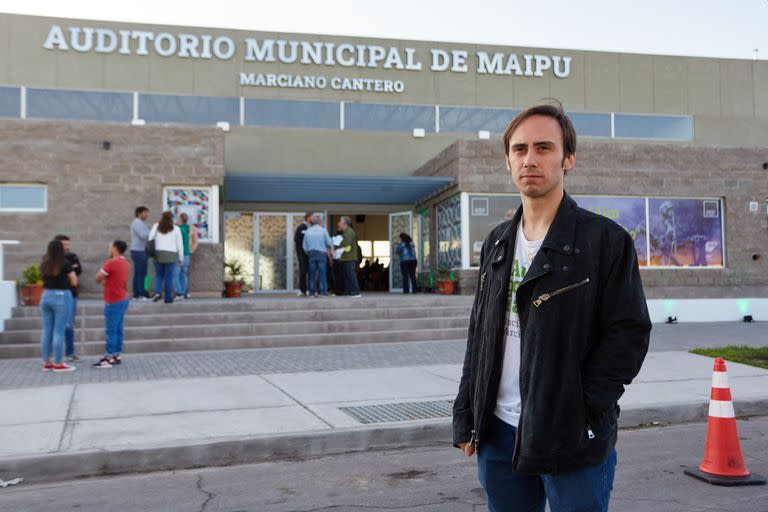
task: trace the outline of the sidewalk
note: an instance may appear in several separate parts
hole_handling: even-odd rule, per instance
[[[74,373],[112,380],[108,383],[95,382],[0,390],[0,478],[25,477],[29,483],[91,475],[240,463],[287,458],[302,458],[342,452],[450,442],[450,407],[457,388],[461,370],[460,364],[440,364],[441,347],[455,362],[460,347],[443,341],[420,346],[423,354],[407,366],[400,360],[393,366],[192,378],[122,381],[130,373],[130,358],[120,367],[105,371],[84,367]],[[621,425],[625,427],[658,422],[671,423],[706,419],[713,360],[681,351],[649,352],[641,374],[622,399]],[[768,415],[768,371],[728,362],[728,372],[738,415]],[[401,352],[414,344],[394,344],[390,347],[354,347],[358,350]],[[331,357],[353,347],[315,349],[315,358],[322,351]],[[240,357],[259,357],[261,350],[241,351]],[[295,349],[295,356],[308,350]]]

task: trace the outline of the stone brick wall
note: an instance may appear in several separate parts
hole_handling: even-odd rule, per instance
[[[682,197],[723,197],[726,235],[726,269],[643,269],[642,274],[647,296],[651,298],[740,297],[768,297],[768,217],[766,213],[766,199],[768,195],[768,172],[762,169],[762,163],[768,160],[768,150],[756,148],[722,147],[701,147],[634,142],[582,140],[578,146],[576,166],[566,179],[566,190],[572,194],[626,195]],[[499,139],[458,141],[415,173],[429,175],[441,170],[457,178],[458,189],[463,192],[494,193],[517,193],[504,164],[503,142]],[[460,280],[461,293],[474,293],[476,270],[462,270]],[[759,213],[749,212],[749,201],[758,201]]]
[[[151,208],[148,223],[156,222],[161,212],[163,185],[223,185],[224,169],[224,139],[220,130],[199,127],[131,126],[109,124],[0,120],[0,182],[20,182],[43,183],[48,186],[48,211],[44,213],[16,213],[0,212],[0,239],[20,239],[21,245],[6,247],[4,280],[17,280],[26,265],[39,262],[48,240],[60,232],[72,237],[73,248],[83,263],[82,292],[84,296],[96,296],[101,292],[94,280],[95,274],[105,259],[108,245],[116,238],[130,242],[129,227],[135,207],[142,204]],[[202,244],[193,258],[190,274],[192,292],[219,292],[222,288],[223,244]],[[104,141],[110,141],[110,149],[104,149]]]

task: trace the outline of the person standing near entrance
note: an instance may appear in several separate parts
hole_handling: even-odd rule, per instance
[[[415,247],[413,241],[409,235],[401,232],[399,236],[401,240],[396,249],[400,263],[403,285],[403,294],[413,293],[416,293],[416,268],[417,262],[415,252]]]
[[[149,209],[145,206],[138,206],[135,210],[135,217],[131,224],[131,239],[130,252],[134,267],[134,272],[132,286],[133,299],[143,301],[148,300],[148,294],[145,288],[145,283],[148,266],[148,257],[145,251],[149,235],[149,230],[145,223],[149,213]]]
[[[173,222],[173,216],[170,210],[162,213],[161,220],[150,229],[149,240],[155,240],[155,294],[152,300],[157,303],[162,297],[161,293],[164,289],[164,303],[173,303],[173,290],[176,270],[177,266],[183,265],[183,243],[180,229]]]
[[[198,239],[195,227],[188,223],[188,215],[182,212],[179,216],[179,221],[178,228],[181,232],[183,247],[183,263],[177,270],[175,282],[175,296],[178,298],[189,299],[189,270],[191,262],[191,256],[197,250],[198,244]]]
[[[361,297],[357,275],[358,255],[358,249],[357,236],[351,225],[351,219],[347,216],[341,216],[338,226],[341,231],[342,240],[338,247],[344,249],[340,259],[342,267],[342,273],[344,285],[344,295],[355,297]]]
[[[476,295],[470,319],[467,346],[458,393],[453,408],[453,442],[467,457],[478,453],[478,477],[487,494],[489,511],[524,510],[543,512],[547,501],[551,511],[607,511],[615,472],[618,407],[617,402],[640,369],[648,347],[651,326],[632,238],[622,227],[608,219],[578,207],[564,189],[564,181],[576,162],[576,133],[560,104],[532,106],[514,118],[504,133],[506,165],[523,201],[513,218],[494,228],[483,244]]]
[[[304,250],[308,255],[309,263],[309,294],[314,297],[318,297],[318,291],[316,287],[319,287],[319,294],[323,296],[327,296],[327,263],[333,243],[326,229],[322,226],[319,217],[312,215],[309,220],[311,226],[304,231],[302,246]]]
[[[78,278],[67,259],[63,244],[57,240],[52,240],[49,244],[40,266],[44,288],[39,307],[42,321],[41,344],[41,356],[43,363],[42,371],[67,372],[75,371],[76,367],[63,363],[65,330],[69,321],[72,297],[71,289],[78,286]]]
[[[79,359],[76,355],[74,343],[77,306],[77,301],[79,289],[79,280],[78,285],[71,287],[72,298],[68,321],[65,331],[65,354],[68,361],[73,362]],[[72,269],[79,278],[82,272],[82,267],[78,257],[75,253],[71,252],[71,239],[66,235],[60,234],[55,237],[54,240],[60,241],[65,251],[65,256]]]
[[[96,368],[110,368],[121,363],[121,356],[124,339],[124,317],[129,305],[127,290],[127,283],[130,270],[129,265],[124,257],[126,249],[126,243],[121,240],[115,240],[109,247],[109,258],[99,271],[96,277],[97,283],[103,284],[103,289],[106,345],[104,356],[92,366]]]
[[[296,229],[294,236],[294,244],[296,252],[299,270],[299,287],[300,291],[296,294],[299,296],[307,296],[307,281],[309,269],[309,258],[303,247],[304,232],[311,226],[310,222],[315,213],[311,212],[307,212],[304,216],[304,220]]]

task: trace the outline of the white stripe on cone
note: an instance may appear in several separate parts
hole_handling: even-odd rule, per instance
[[[719,418],[735,418],[735,413],[732,401],[726,401],[710,400],[709,409],[709,416]]]
[[[712,375],[712,388],[728,388],[729,386],[727,373],[725,372],[714,371]]]

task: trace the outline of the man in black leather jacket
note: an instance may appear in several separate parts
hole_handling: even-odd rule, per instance
[[[607,511],[615,471],[618,399],[639,371],[647,351],[651,327],[632,238],[616,223],[579,207],[564,191],[564,180],[575,164],[576,133],[561,105],[536,105],[516,116],[504,133],[506,164],[523,202],[512,219],[499,225],[490,233],[482,248],[477,290],[471,316],[465,360],[453,414],[454,444],[468,456],[478,453],[478,476],[488,496],[489,510],[543,511],[548,500],[551,512],[578,511]]]

